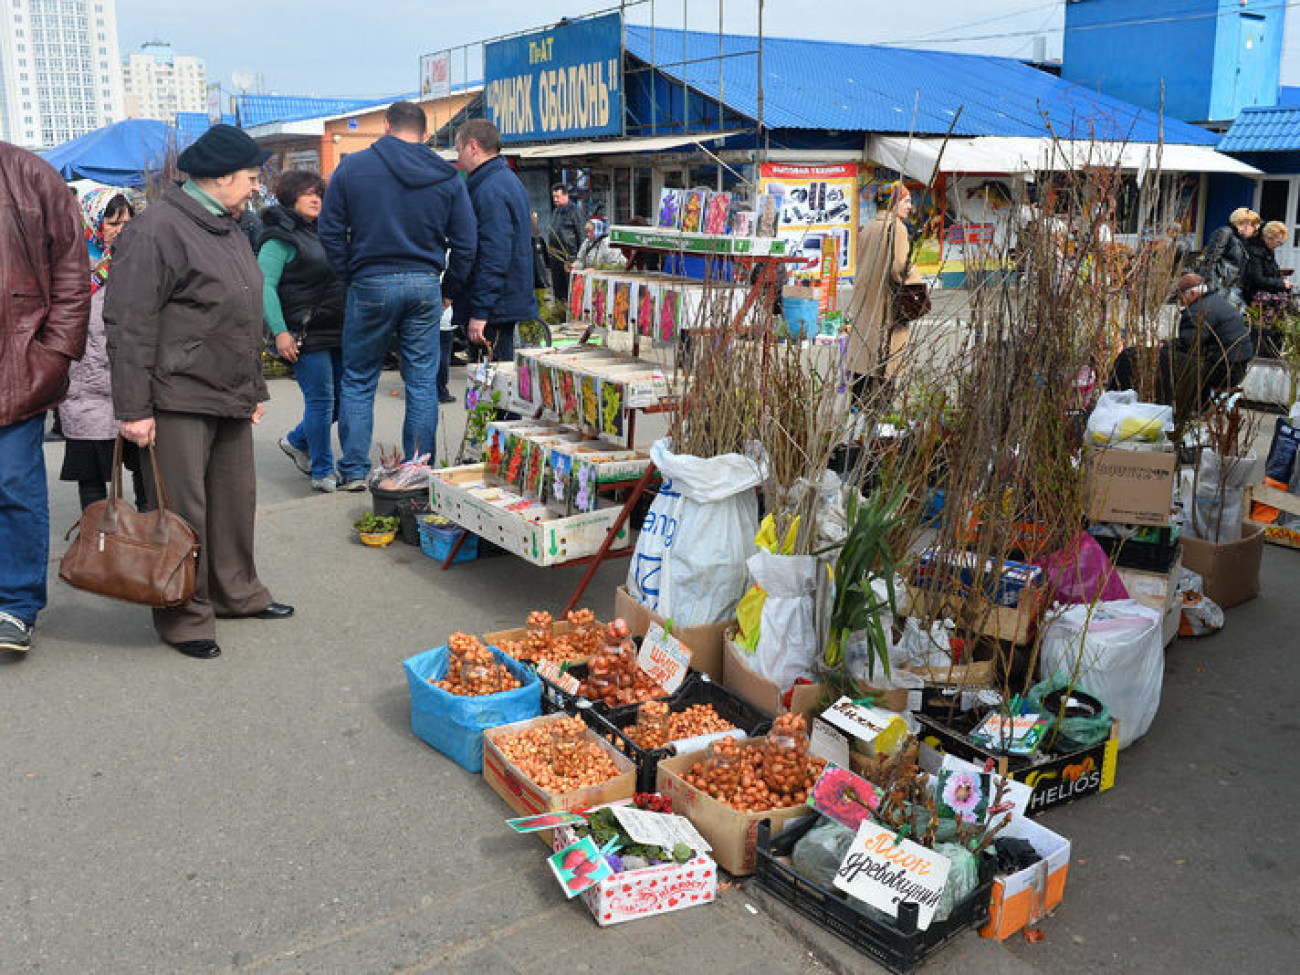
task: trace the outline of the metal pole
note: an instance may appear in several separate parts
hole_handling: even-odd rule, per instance
[[[657,64],[655,52],[655,0],[651,0],[650,49],[649,93],[651,104],[651,123],[650,127],[651,135],[658,135],[657,126],[657,83],[656,79],[657,69]]]
[[[621,102],[624,107],[620,114],[620,138],[627,138],[627,117],[626,106],[627,94],[625,86],[626,76],[624,69],[626,53],[626,21],[625,0],[620,0],[619,10],[620,14],[620,46],[618,72],[621,95]]]
[[[682,128],[682,133],[687,134],[690,128],[689,119],[689,87],[687,81],[687,75],[689,58],[688,53],[688,0],[683,0],[682,52],[683,123]]]
[[[765,160],[767,153],[767,137],[764,125],[764,97],[763,74],[763,22],[764,0],[758,0],[758,45],[757,68],[757,118],[759,145],[761,152],[761,160]]]
[[[724,51],[724,0],[718,0],[719,24],[719,53],[718,60],[719,82],[718,113],[718,130],[723,131],[724,95],[724,66],[725,62]],[[721,184],[719,183],[718,191],[721,191]],[[719,179],[721,179],[721,174],[719,170]]]

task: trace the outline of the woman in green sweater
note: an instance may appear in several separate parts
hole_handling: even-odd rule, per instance
[[[317,235],[316,220],[320,213],[325,184],[315,173],[294,170],[284,173],[274,186],[278,204],[262,211],[263,228],[257,258],[264,275],[264,316],[273,334],[279,355],[295,365],[295,375],[304,396],[303,420],[278,442],[281,448],[312,481],[313,491],[335,492],[337,483],[332,446],[332,428],[337,419],[342,368],[341,353],[346,287],[331,271]]]

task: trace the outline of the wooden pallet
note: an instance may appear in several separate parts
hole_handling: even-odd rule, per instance
[[[1263,529],[1265,541],[1274,544],[1300,550],[1300,530],[1293,529],[1254,520],[1249,517],[1253,502],[1259,502],[1277,508],[1285,514],[1300,517],[1300,497],[1266,485],[1254,485],[1246,488],[1245,497],[1245,523],[1257,525]]]

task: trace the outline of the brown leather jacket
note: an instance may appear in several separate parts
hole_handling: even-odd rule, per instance
[[[91,301],[88,256],[76,199],[54,169],[35,154],[0,141],[0,426],[12,425],[59,405],[67,390],[69,363],[83,354]]]
[[[260,361],[263,344],[262,274],[246,238],[232,217],[213,214],[176,184],[166,186],[161,198],[126,226],[115,244],[112,275],[104,307],[115,416],[122,421],[150,418],[158,410],[234,418],[250,418],[258,402],[268,398]]]

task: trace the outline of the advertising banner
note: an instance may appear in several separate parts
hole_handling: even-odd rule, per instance
[[[422,97],[443,98],[450,96],[450,52],[443,52],[438,54],[422,56],[420,64],[421,70],[421,85],[420,89]]]
[[[805,253],[809,263],[803,267],[791,266],[797,276],[817,278],[824,252],[823,240],[828,237],[836,240],[839,276],[851,277],[854,272],[856,233],[854,201],[857,189],[858,167],[856,163],[825,165],[800,165],[765,163],[760,167],[760,192],[772,200],[779,200],[779,222],[775,235],[789,242],[792,254]]]
[[[551,29],[485,45],[484,66],[486,114],[496,124],[505,143],[620,134],[622,129],[621,14],[613,14],[559,25]]]

